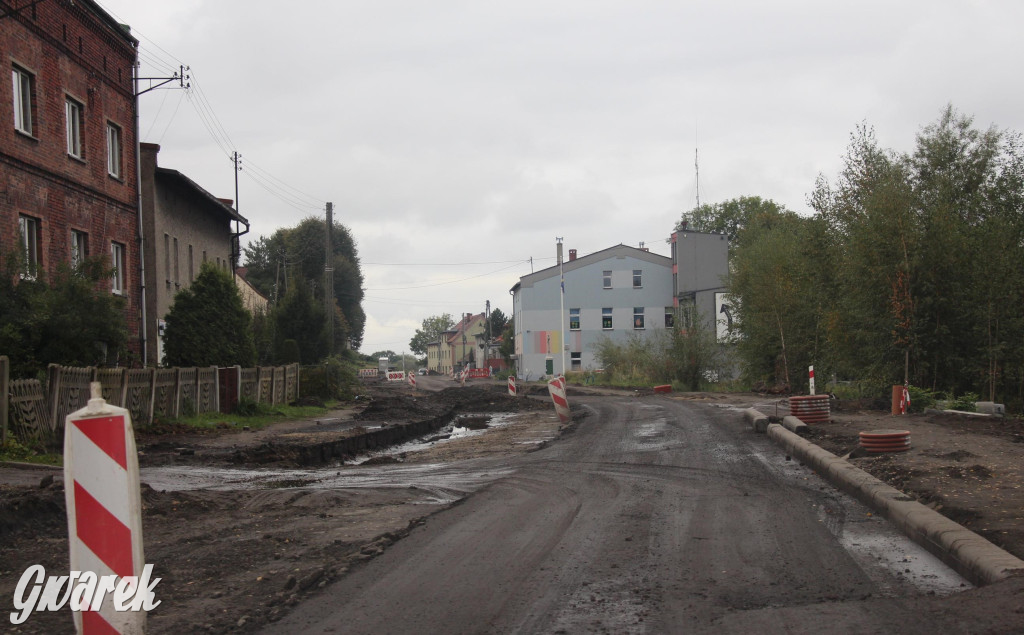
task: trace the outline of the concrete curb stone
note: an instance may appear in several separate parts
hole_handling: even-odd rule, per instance
[[[769,418],[755,409],[749,408],[743,411],[747,421],[755,432],[760,433],[766,433],[769,422]]]
[[[909,537],[976,585],[990,584],[1024,572],[1024,561],[1003,550],[985,539],[854,466],[847,461],[802,438],[782,425],[771,424],[767,426],[767,437],[843,491],[853,496],[887,518]]]

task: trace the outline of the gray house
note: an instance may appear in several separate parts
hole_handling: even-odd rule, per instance
[[[672,325],[674,318],[673,259],[624,245],[619,245],[578,258],[574,249],[569,249],[569,261],[522,277],[512,289],[516,345],[516,365],[518,378],[527,380],[568,371],[593,369],[597,367],[594,345],[604,337],[625,341],[630,334],[646,336]],[[564,301],[560,298],[562,277],[560,271],[564,277]]]
[[[142,142],[140,157],[142,218],[145,255],[146,321],[147,341],[151,343],[147,350],[146,365],[159,365],[163,358],[162,324],[176,293],[193,282],[204,262],[210,262],[228,272],[232,272],[237,258],[238,236],[248,231],[248,221],[233,209],[231,200],[217,198],[177,170],[158,167],[157,161],[160,145]]]

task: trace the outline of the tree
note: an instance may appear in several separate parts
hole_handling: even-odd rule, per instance
[[[296,342],[301,363],[306,364],[313,364],[328,356],[327,345],[327,323],[322,303],[315,299],[308,285],[304,279],[298,276],[290,283],[288,291],[274,310],[275,332],[275,345],[278,357],[285,353],[285,341],[292,340]]]
[[[273,300],[281,301],[295,280],[303,280],[314,299],[324,303],[325,293],[324,285],[326,234],[326,222],[321,218],[310,216],[294,227],[278,229],[271,237],[260,237],[244,249],[245,265],[248,269],[247,280],[262,293]],[[334,299],[343,319],[335,319],[335,353],[343,350],[347,344],[357,349],[362,341],[366,317],[361,305],[363,297],[363,280],[355,242],[347,228],[336,221],[333,226],[331,265],[333,269]]]
[[[769,228],[774,221],[786,214],[793,214],[772,200],[765,200],[756,196],[744,196],[719,203],[702,205],[684,213],[676,228],[677,232],[685,227],[700,232],[725,234],[728,238],[730,245],[735,245],[744,229],[754,224]]]
[[[447,313],[428,317],[423,320],[421,328],[416,330],[413,337],[410,341],[410,350],[415,353],[421,355],[425,355],[427,350],[427,345],[439,341],[441,333],[452,328],[455,324],[451,314]]]
[[[489,324],[490,328],[489,333],[491,338],[496,338],[500,336],[509,320],[509,318],[498,308],[496,308],[491,312]]]
[[[111,270],[105,258],[95,257],[84,260],[76,269],[62,262],[50,276],[41,270],[34,279],[18,279],[19,264],[16,258],[10,259],[0,277],[0,352],[10,357],[13,376],[27,378],[40,375],[49,363],[76,366],[100,365],[121,360],[126,353],[127,333],[124,299],[109,292]]]
[[[178,292],[166,319],[167,325],[164,338],[165,364],[169,366],[229,366],[233,365],[252,366],[256,360],[250,313],[244,307],[237,287],[230,274],[208,262],[203,264],[196,279],[189,287]]]
[[[509,319],[504,329],[501,334],[502,341],[499,348],[499,352],[506,363],[511,364],[512,357],[515,355],[515,328],[513,319]]]

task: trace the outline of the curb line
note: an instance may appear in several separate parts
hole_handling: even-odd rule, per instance
[[[887,518],[910,538],[976,585],[982,586],[1024,573],[1024,561],[1003,550],[987,540],[833,454],[777,424],[768,424],[766,432],[770,439],[831,483]]]

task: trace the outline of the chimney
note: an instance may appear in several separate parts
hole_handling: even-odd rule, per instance
[[[233,200],[228,198],[222,198],[218,197],[217,200],[224,204],[226,206],[230,208],[233,208]]]
[[[569,249],[569,260],[570,262],[574,261],[577,257],[577,249]]]

